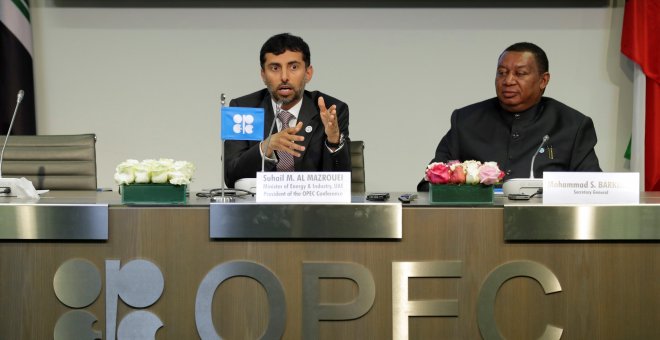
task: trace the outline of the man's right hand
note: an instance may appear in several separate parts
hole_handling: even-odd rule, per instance
[[[305,147],[295,143],[304,141],[304,137],[296,134],[303,128],[303,122],[298,122],[296,126],[291,128],[287,128],[277,133],[272,135],[261,143],[261,149],[264,155],[269,158],[273,158],[273,151],[278,150],[276,151],[286,152],[293,155],[295,157],[300,157],[301,155],[299,151],[304,151]],[[264,149],[268,146],[268,150]]]

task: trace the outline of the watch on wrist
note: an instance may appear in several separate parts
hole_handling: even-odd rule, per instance
[[[326,139],[326,145],[331,148],[338,148],[342,145],[344,144],[345,138],[343,134],[344,133],[341,133],[339,138],[339,142],[337,143],[332,143]]]

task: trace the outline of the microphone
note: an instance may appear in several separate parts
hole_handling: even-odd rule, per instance
[[[262,167],[261,171],[264,172],[265,170],[265,163],[266,153],[268,150],[271,141],[270,138],[272,136],[273,132],[273,128],[275,127],[276,121],[278,116],[281,111],[281,105],[282,105],[281,101],[277,101],[279,102],[276,102],[276,109],[275,116],[271,125],[269,131],[267,139],[268,139],[268,144],[267,142],[266,147],[263,153],[262,162]]]
[[[24,92],[22,89],[18,91],[16,104],[4,142],[0,156],[0,196],[16,196],[20,198],[28,197],[33,198],[39,198],[38,194],[30,181],[24,178],[2,178],[2,167],[5,149],[9,138],[18,109],[24,97]]]
[[[11,119],[8,131],[6,135],[2,150],[0,153],[0,178],[2,178],[2,161],[4,156],[4,152],[9,138],[18,109],[24,97],[24,92],[21,88],[18,93],[17,96],[17,100],[14,112],[13,111],[12,119]]]
[[[234,185],[235,189],[243,190],[250,193],[256,193],[257,187],[257,178],[243,178],[236,181]],[[261,172],[265,172],[265,163],[266,153],[270,145],[270,138],[276,125],[277,116],[281,112],[281,108],[282,102],[278,101],[275,106],[275,116],[268,132],[266,147],[262,157]],[[258,145],[261,149],[263,142]]]
[[[543,180],[534,178],[534,165],[535,159],[550,138],[547,134],[542,138],[542,142],[536,150],[532,158],[530,166],[530,178],[516,178],[508,180],[502,184],[503,194],[508,197],[510,196],[514,198],[520,195],[530,197],[538,193],[539,189],[542,189],[543,185]]]
[[[536,156],[538,155],[549,139],[549,136],[546,134],[543,138],[541,143],[537,150],[534,154],[532,158],[530,170],[530,178],[532,179],[536,178],[534,176],[534,164]]]

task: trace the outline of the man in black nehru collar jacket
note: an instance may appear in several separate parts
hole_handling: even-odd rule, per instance
[[[305,91],[305,85],[312,79],[313,69],[310,63],[310,51],[308,45],[301,38],[284,32],[269,38],[262,47],[260,52],[261,76],[266,88],[251,94],[232,100],[229,106],[250,107],[261,107],[265,109],[265,126],[268,130],[279,111],[276,129],[270,137],[261,142],[247,141],[227,141],[225,145],[225,183],[232,188],[237,180],[243,178],[254,178],[262,166],[262,157],[265,157],[265,171],[351,171],[350,146],[348,135],[349,117],[348,106],[339,100],[317,91]],[[264,131],[264,139],[269,135],[269,131]]]
[[[505,173],[505,180],[513,178],[529,178],[531,161],[545,135],[549,136],[546,146],[535,159],[534,174],[535,178],[541,178],[543,171],[601,171],[594,149],[597,139],[593,123],[590,118],[554,99],[542,96],[550,78],[547,56],[541,48],[532,43],[522,42],[510,46],[499,57],[495,82],[497,97],[480,102],[454,111],[451,117],[451,128],[438,144],[433,162],[446,162],[452,160],[461,160],[496,161]],[[417,186],[417,191],[428,191],[428,182],[422,180]]]

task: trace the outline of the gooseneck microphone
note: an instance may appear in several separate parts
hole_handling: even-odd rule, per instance
[[[24,91],[22,89],[18,91],[17,98],[16,106],[11,119],[8,131],[5,137],[5,139],[2,150],[0,153],[0,178],[2,178],[2,166],[5,148],[6,148],[7,142],[9,138],[18,109],[23,99],[24,95]]]
[[[15,196],[20,199],[27,198],[39,200],[39,196],[32,183],[28,180],[24,178],[3,178],[1,170],[4,156],[4,152],[9,138],[18,109],[24,97],[24,90],[19,90],[15,109],[7,132],[0,156],[0,196]]]
[[[504,195],[510,199],[529,199],[534,196],[538,197],[543,187],[543,180],[534,178],[534,164],[536,156],[539,154],[550,138],[549,135],[544,135],[541,143],[534,154],[531,161],[530,168],[530,178],[515,178],[505,181],[502,186]]]
[[[267,139],[268,139],[265,150],[263,150],[262,164],[262,168],[261,171],[265,173],[265,162],[266,154],[267,152],[271,141],[270,138],[272,136],[274,127],[275,127],[276,121],[281,111],[281,107],[282,103],[283,102],[279,101],[277,102],[276,103],[276,109],[275,116],[271,125],[269,131]]]
[[[530,172],[530,178],[532,179],[536,178],[534,176],[534,164],[536,156],[540,153],[542,149],[550,138],[549,135],[546,134],[543,138],[541,143],[534,154],[531,161]]]

